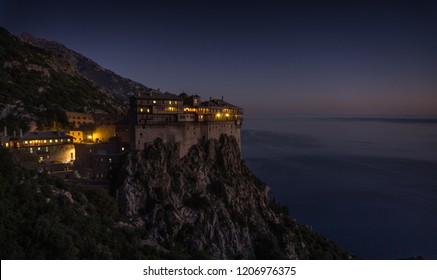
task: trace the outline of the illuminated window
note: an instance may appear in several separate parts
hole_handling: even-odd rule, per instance
[[[42,141],[45,143],[47,143],[47,140]]]
[[[178,104],[178,101],[175,101],[175,104]]]
[[[171,99],[169,102],[170,106],[172,103]]]
[[[123,147],[120,149],[123,151],[126,149]]]
[[[40,149],[40,147],[38,147],[38,152]]]
[[[142,113],[143,112],[143,108],[140,108],[140,112]]]
[[[55,143],[58,143],[58,141],[59,140],[55,139]]]
[[[52,140],[50,138],[49,142],[52,143]]]
[[[153,104],[156,104],[156,100],[153,100]]]
[[[109,163],[112,163],[112,159],[110,157],[109,159]]]
[[[24,141],[25,144],[28,144],[28,141]]]
[[[150,113],[150,109],[148,107],[147,109],[147,113]]]
[[[31,152],[29,153],[33,153],[33,148],[31,147],[29,151]]]
[[[46,152],[49,152],[49,147],[46,147]]]

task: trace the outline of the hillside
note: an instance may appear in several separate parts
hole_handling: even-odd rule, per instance
[[[289,216],[285,208],[273,202],[269,195],[269,188],[252,174],[233,150],[238,148],[233,138],[223,137],[219,140],[202,142],[192,148],[189,155],[179,160],[175,153],[176,147],[163,144],[158,140],[141,154],[131,156],[127,166],[117,173],[118,180],[114,180],[113,187],[118,190],[119,203],[103,189],[87,186],[70,186],[43,171],[27,170],[15,163],[8,151],[0,147],[0,239],[0,259],[248,259],[349,259],[354,257],[314,231],[310,227],[299,224]]]
[[[144,232],[127,227],[120,227],[124,222],[123,216],[119,214],[115,200],[103,190],[90,187],[71,187],[65,184],[61,180],[41,172],[27,170],[16,164],[9,153],[4,149],[0,147],[0,256],[2,260],[9,259],[134,259],[157,258],[148,248],[140,245],[141,237]]]
[[[61,56],[70,63],[81,76],[91,81],[106,92],[109,93],[123,103],[127,102],[129,94],[150,91],[149,88],[139,83],[126,78],[124,78],[109,70],[102,67],[88,58],[78,53],[55,41],[50,41],[42,38],[38,38],[28,33],[22,33],[19,37],[21,40],[29,44],[46,50]]]
[[[34,120],[40,128],[54,127],[53,125],[65,126],[67,122],[64,110],[87,112],[121,113],[126,111],[126,106],[111,94],[100,88],[92,82],[82,77],[72,64],[58,54],[29,45],[0,27],[0,127],[6,125],[9,129],[22,127],[25,131]]]

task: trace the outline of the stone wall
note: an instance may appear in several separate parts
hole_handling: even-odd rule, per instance
[[[156,138],[162,139],[164,143],[180,144],[180,155],[181,157],[185,155],[193,145],[197,144],[199,140],[203,137],[207,139],[219,139],[221,134],[231,135],[235,137],[241,149],[240,128],[234,121],[222,121],[220,122],[210,122],[206,123],[196,122],[190,122],[160,125],[137,125],[134,131],[134,137],[131,143],[131,147],[136,150],[142,150],[145,144],[150,144],[154,142]]]

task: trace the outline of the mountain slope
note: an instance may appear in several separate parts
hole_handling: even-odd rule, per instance
[[[127,102],[129,94],[143,92],[149,92],[150,89],[139,83],[126,78],[124,78],[109,70],[102,67],[93,61],[57,42],[35,37],[28,33],[22,33],[19,37],[21,40],[29,44],[52,52],[61,56],[73,65],[77,72],[83,77],[91,81],[119,100]]]
[[[96,112],[121,113],[126,111],[126,106],[120,102],[110,94],[99,88],[94,84],[81,76],[74,66],[61,56],[25,43],[4,29],[0,27],[0,127],[6,125],[11,130],[21,127],[26,130],[31,121],[36,121],[40,127],[52,127],[55,120],[61,126],[66,125],[67,121],[64,110],[84,112]]]
[[[118,199],[123,213],[131,217],[138,227],[147,230],[145,243],[163,253],[177,249],[189,255],[201,255],[217,259],[348,259],[352,256],[306,226],[302,226],[289,216],[285,208],[273,202],[269,195],[269,188],[252,174],[242,161],[238,144],[234,137],[222,135],[220,140],[202,141],[190,149],[189,154],[181,159],[178,156],[178,145],[164,144],[158,138],[153,145],[146,146],[144,151],[130,157],[127,169],[128,173],[118,193]]]
[[[111,197],[101,188],[85,187],[70,187],[57,178],[49,176],[44,172],[26,170],[15,163],[8,151],[0,147],[0,220],[0,256],[2,260],[9,259],[131,259],[157,258],[155,253],[140,244],[143,232],[132,228],[119,226],[126,223],[118,212],[115,200]]]

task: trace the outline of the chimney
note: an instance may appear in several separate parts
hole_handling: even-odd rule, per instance
[[[20,129],[20,138],[24,137],[23,136],[23,133],[21,127]]]
[[[222,100],[223,102],[224,98],[222,95]]]
[[[4,136],[7,136],[7,128],[8,127],[4,126]]]
[[[213,100],[212,99],[212,97],[209,97],[209,101]]]

